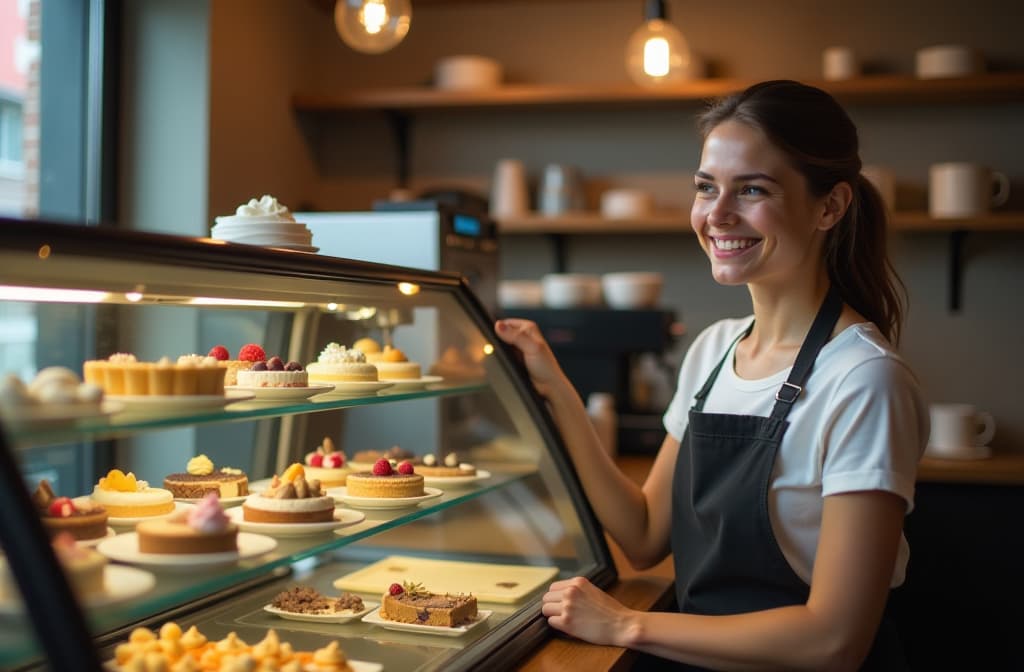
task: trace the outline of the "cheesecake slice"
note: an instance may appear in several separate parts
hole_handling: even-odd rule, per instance
[[[397,622],[432,626],[455,627],[472,621],[478,613],[476,596],[468,594],[444,594],[432,593],[424,589],[418,584],[405,583],[404,585],[393,584],[383,596],[380,611],[381,618]]]

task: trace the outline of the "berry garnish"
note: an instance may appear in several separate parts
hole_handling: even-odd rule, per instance
[[[404,592],[404,588],[400,584],[396,583],[392,583],[389,587],[388,591],[390,595],[395,596],[402,594]]]
[[[381,458],[374,463],[372,473],[379,476],[384,476],[392,474],[393,472],[390,462],[386,458]]]
[[[284,371],[303,371],[303,366],[298,362],[293,360],[284,365]]]
[[[258,361],[253,364],[252,369],[254,371],[267,371],[269,367],[267,362],[262,361]]]
[[[256,362],[261,361],[266,361],[266,357],[265,352],[262,347],[256,344],[245,344],[240,350],[238,358],[239,360]]]
[[[323,456],[323,466],[327,468],[339,468],[343,466],[344,462],[344,457],[342,453],[336,453],[331,453]]]
[[[409,475],[414,473],[414,469],[413,464],[407,460],[400,463],[397,469],[398,473],[405,475]]]
[[[74,513],[75,509],[71,499],[68,497],[58,497],[51,502],[48,508],[49,515],[56,517],[69,517]]]
[[[322,467],[324,462],[324,456],[319,453],[312,453],[307,460],[307,465],[315,467]]]
[[[267,369],[271,371],[284,371],[284,364],[279,356],[272,356],[267,362]]]
[[[220,361],[225,361],[230,359],[229,352],[225,346],[221,345],[217,345],[210,349],[208,355]]]

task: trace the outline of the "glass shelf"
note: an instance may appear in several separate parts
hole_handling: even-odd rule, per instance
[[[9,438],[16,447],[23,448],[87,440],[97,440],[123,437],[140,431],[155,430],[191,425],[263,419],[313,412],[318,412],[407,400],[459,395],[482,391],[488,387],[483,383],[473,382],[433,387],[429,389],[389,392],[385,390],[371,395],[349,396],[332,393],[323,394],[307,399],[279,401],[248,400],[235,402],[223,407],[192,409],[183,412],[157,414],[138,412],[127,409],[108,416],[99,416],[63,423],[3,424]]]

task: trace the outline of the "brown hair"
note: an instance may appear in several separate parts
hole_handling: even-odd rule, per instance
[[[771,142],[788,156],[794,168],[804,176],[813,195],[817,197],[827,194],[838,182],[847,182],[853,190],[853,198],[843,219],[827,232],[824,245],[825,261],[830,280],[836,286],[845,302],[877,326],[883,335],[893,343],[898,343],[906,297],[905,288],[888,257],[886,235],[888,215],[878,190],[862,175],[857,129],[845,111],[831,95],[820,89],[789,80],[774,80],[760,83],[713,103],[699,118],[699,129],[705,138],[718,125],[731,119],[761,130]]]

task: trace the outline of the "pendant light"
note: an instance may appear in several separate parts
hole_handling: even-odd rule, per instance
[[[689,46],[682,34],[667,21],[666,0],[645,0],[644,5],[645,22],[630,36],[626,51],[628,72],[633,81],[644,86],[657,86],[680,81],[688,76],[691,57]]]
[[[411,18],[411,0],[337,0],[334,12],[335,25],[342,40],[356,51],[371,54],[381,53],[392,48],[404,39],[409,30]]]

